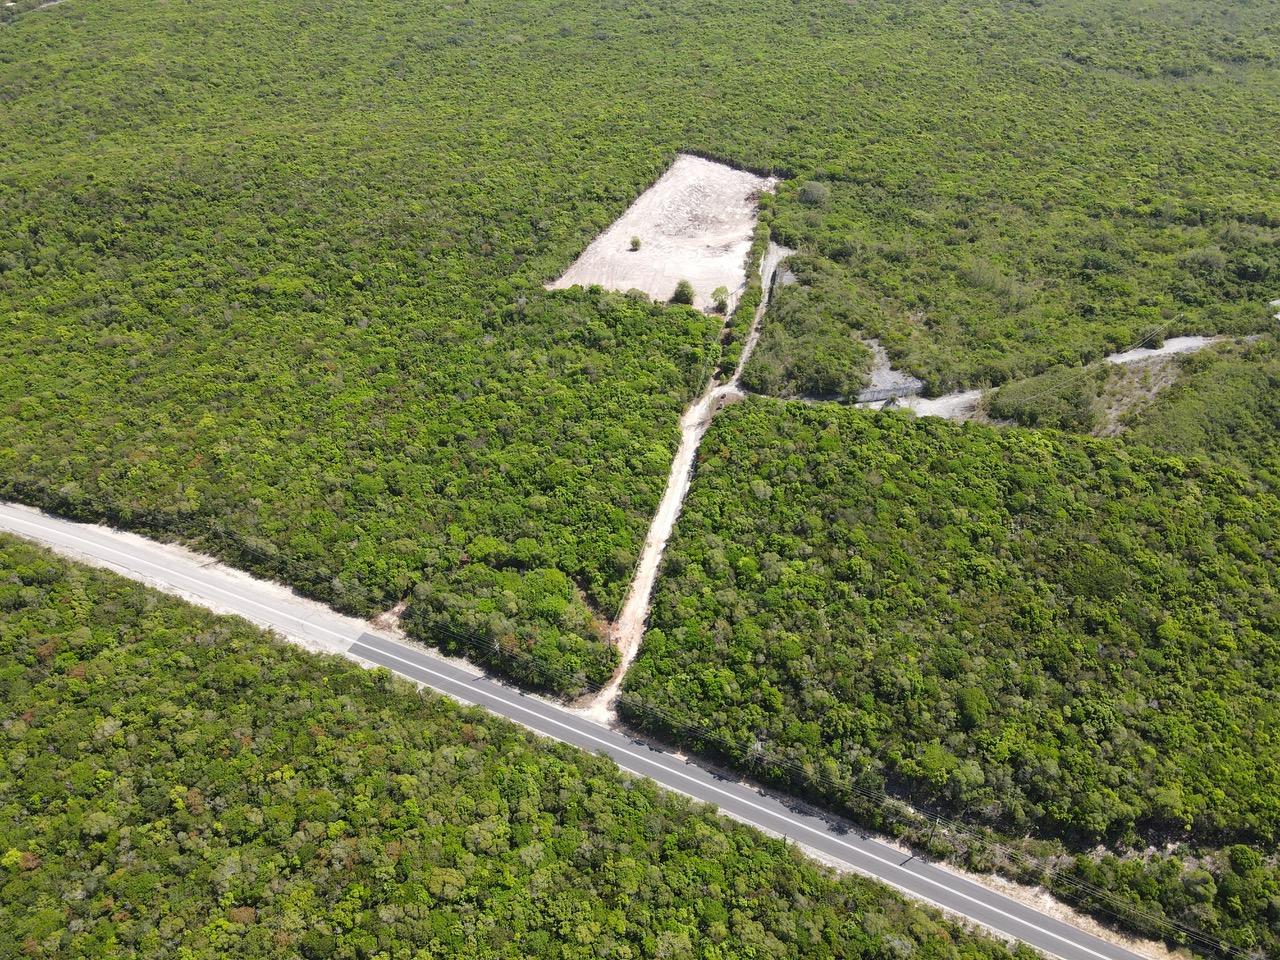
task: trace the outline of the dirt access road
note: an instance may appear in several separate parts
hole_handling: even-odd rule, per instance
[[[712,380],[703,393],[686,410],[680,421],[680,440],[662,499],[652,521],[623,606],[611,630],[611,638],[619,653],[619,663],[611,680],[584,705],[588,716],[605,725],[617,723],[616,702],[627,672],[637,656],[644,633],[653,593],[667,543],[672,533],[691,485],[697,451],[714,415],[727,403],[741,395],[739,380],[759,338],[762,320],[769,304],[774,278],[781,262],[794,251],[771,242],[760,266],[763,293],[737,365],[730,379],[722,384]]]

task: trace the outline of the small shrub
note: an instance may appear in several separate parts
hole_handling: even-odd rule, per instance
[[[634,252],[640,250],[641,246],[641,238],[637,236],[633,236],[630,241],[630,250]]]
[[[694,301],[694,289],[692,285],[688,280],[683,279],[678,282],[670,301],[673,304],[679,304],[692,305]]]
[[[830,188],[822,183],[815,181],[806,181],[799,190],[799,199],[803,204],[811,206],[821,206],[826,204],[830,195]]]

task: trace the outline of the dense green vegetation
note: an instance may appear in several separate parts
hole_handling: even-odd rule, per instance
[[[1166,325],[1170,333],[1242,333],[1268,326],[1266,302],[1280,276],[1280,244],[1276,240],[1280,214],[1267,203],[1247,210],[1189,209],[1156,201],[1132,206],[1115,198],[1092,212],[1058,207],[1044,197],[1011,203],[1004,192],[984,197],[944,195],[935,184],[886,183],[884,174],[860,168],[833,171],[832,203],[818,212],[782,201],[776,226],[784,243],[801,246],[796,273],[823,277],[823,288],[840,290],[844,301],[871,307],[859,311],[862,330],[878,337],[901,366],[924,379],[935,393],[966,385],[991,385],[1035,373],[1055,363],[1095,359],[1131,343],[1154,327]],[[1049,202],[1048,216],[1027,208]],[[813,354],[797,353],[798,364],[815,361]],[[838,303],[830,292],[819,299]]]
[[[730,378],[740,362],[747,338],[751,330],[764,295],[764,278],[762,274],[762,265],[771,237],[769,222],[773,198],[773,194],[763,194],[761,198],[760,216],[746,260],[746,285],[733,311],[726,319],[721,338],[721,356],[717,375],[722,379]]]
[[[742,375],[742,385],[749,390],[781,397],[853,397],[865,384],[870,351],[859,339],[859,331],[867,326],[868,305],[854,296],[845,296],[841,289],[822,282],[831,278],[832,271],[821,277],[799,265],[799,284],[776,287],[756,348]]]
[[[874,883],[826,873],[785,845],[620,774],[608,760],[535,740],[520,728],[335,658],[317,657],[271,641],[242,621],[214,616],[116,577],[65,563],[5,536],[0,543],[0,720],[7,744],[0,774],[0,956],[418,958],[860,958],[911,957],[946,960],[1008,957],[1007,948],[963,932]]]
[[[1144,10],[1114,0],[754,4],[735,1],[561,5],[474,0],[462,6],[286,0],[166,4],[70,0],[0,28],[0,313],[0,494],[188,537],[354,611],[384,607],[412,592],[500,595],[492,610],[462,605],[469,620],[516,619],[530,644],[591,675],[607,657],[583,625],[612,613],[654,504],[680,407],[713,363],[716,323],[597,295],[548,295],[540,289],[683,148],[791,175],[770,215],[809,286],[790,295],[800,359],[778,382],[846,390],[863,358],[845,325],[879,334],[893,357],[942,387],[1099,354],[1166,316],[1178,330],[1246,330],[1262,324],[1278,270],[1277,157],[1267,137],[1279,88],[1275,3],[1169,2]],[[509,565],[466,571],[472,543]]]
[[[1251,343],[1227,346],[1179,358],[1179,378],[1170,389],[1128,423],[1127,440],[1184,457],[1203,456],[1214,462],[1235,464],[1249,471],[1273,489],[1280,489],[1280,348],[1272,335]]]
[[[0,240],[0,494],[189,539],[360,614],[389,607],[421,585],[422,623],[461,596],[460,620],[546,657],[552,670],[602,680],[612,661],[596,622],[614,612],[666,475],[680,411],[716,362],[719,319],[596,293],[543,294],[535,286],[667,163],[666,147],[627,151],[625,175],[577,167],[606,117],[563,117],[556,137],[513,162],[511,138],[486,143],[484,129],[510,131],[531,93],[489,92],[509,106],[472,123],[474,84],[455,85],[487,38],[452,43],[463,18],[394,4],[354,11],[319,5],[143,7],[105,3],[45,11],[1,31]],[[533,187],[548,168],[562,176],[535,201]],[[385,75],[403,57],[404,79]]]
[[[687,737],[686,722],[734,762],[810,787],[819,778],[827,799],[849,800],[851,788],[884,789],[1017,836],[1034,829],[1082,850],[1102,839],[1117,849],[1168,840],[1274,846],[1280,826],[1280,745],[1270,733],[1280,721],[1280,501],[1242,476],[1204,461],[1150,455],[1097,440],[756,399],[733,406],[712,422],[693,487],[668,551],[645,642],[625,685],[631,696],[664,712],[669,722],[632,707],[634,719]],[[1275,938],[1280,932],[1265,895],[1260,925]]]
[[[1211,37],[1180,34],[1182,51],[1165,50],[1144,63],[1137,38],[1158,37],[1157,48],[1189,25],[1156,22],[1179,3],[1147,9],[1038,4],[1029,19],[1014,15],[998,33],[1026,43],[1020,67],[1027,67],[1035,40],[1088,67],[1080,77],[1044,78],[1043,89],[961,94],[962,109],[928,119],[928,131],[948,130],[933,162],[922,167],[850,153],[823,163],[819,183],[791,184],[780,199],[775,226],[783,242],[799,248],[797,275],[819,278],[822,298],[869,305],[859,311],[862,328],[880,339],[894,358],[938,392],[962,385],[998,384],[1056,363],[1095,359],[1159,327],[1169,334],[1241,332],[1269,327],[1268,304],[1280,279],[1280,213],[1275,193],[1241,194],[1232,180],[1239,167],[1209,144],[1225,113],[1234,113],[1250,63],[1275,62],[1277,37],[1273,29]],[[1214,22],[1236,30],[1255,15],[1276,17],[1275,4],[1215,6],[1192,34]],[[1084,101],[1093,120],[1111,116],[1104,130],[1072,126]],[[1195,154],[1197,160],[1165,162],[1172,139]],[[1274,155],[1243,175],[1248,183],[1267,166],[1273,179],[1280,170]],[[1066,112],[1056,123],[1039,114],[1050,103]],[[1256,94],[1273,109],[1280,96],[1272,87]],[[1012,51],[996,48],[984,62],[1002,62]],[[1003,105],[993,112],[976,107],[987,96]],[[1108,107],[1093,98],[1107,89],[1117,99]],[[1199,63],[1180,61],[1200,41]],[[917,93],[921,78],[913,76],[903,87]],[[801,352],[800,364],[819,359]],[[1068,86],[1049,95],[1055,81]]]

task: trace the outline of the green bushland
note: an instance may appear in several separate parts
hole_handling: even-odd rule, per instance
[[[1034,374],[1054,364],[1094,360],[1151,333],[1239,333],[1266,329],[1272,322],[1266,305],[1280,280],[1280,212],[1274,191],[1247,199],[1222,178],[1226,169],[1198,168],[1190,177],[1203,185],[1195,200],[1168,195],[1155,183],[1171,183],[1170,172],[1150,163],[1143,192],[1123,193],[1124,174],[1109,185],[1094,177],[1130,133],[1117,116],[1114,126],[1067,145],[1059,141],[1036,169],[1022,166],[1019,146],[999,140],[999,154],[970,160],[983,168],[981,186],[963,176],[934,172],[953,158],[935,160],[929,174],[859,158],[839,160],[824,168],[822,203],[806,202],[805,186],[783,185],[773,226],[780,241],[800,250],[794,262],[798,277],[820,280],[819,299],[876,305],[858,320],[866,334],[877,336],[899,363],[938,393],[963,386],[992,385]],[[1240,86],[1218,87],[1153,76],[1122,92],[1112,108],[1141,111],[1152,125],[1139,137],[1163,136],[1186,121],[1160,116],[1182,94],[1197,99],[1214,87],[1213,106],[1231,111]],[[973,122],[971,136],[939,148],[948,153],[989,154],[995,143],[979,145],[992,114],[967,112],[945,124],[952,130]],[[1094,91],[1071,90],[1088,98],[1125,70],[1090,70]],[[1029,125],[1044,131],[1041,118],[1001,116],[1005,132]],[[1021,90],[1015,99],[1033,114],[1041,108],[1040,94]],[[1207,72],[1240,81],[1250,72],[1237,66]],[[1074,140],[1082,132],[1058,126],[1053,135]],[[986,180],[1004,166],[1010,179],[1000,185]],[[1273,106],[1280,98],[1274,87],[1258,95]],[[1044,16],[1068,15],[1069,3]]]
[[[1273,130],[1280,87],[1276,2],[1072,0],[868,0],[854,4],[720,0],[571,4],[471,0],[463,5],[247,0],[70,0],[33,15],[6,7],[0,54],[0,495],[185,539],[361,614],[410,596],[408,623],[421,637],[463,628],[513,652],[537,652],[565,693],[608,668],[599,625],[615,609],[666,475],[679,412],[718,359],[736,360],[741,322],[721,353],[714,320],[590,292],[547,295],[542,289],[684,149],[790,177],[768,209],[775,237],[799,251],[787,379],[807,383],[806,362],[829,364],[848,382],[861,360],[851,338],[833,337],[818,321],[878,336],[896,363],[926,378],[931,389],[993,382],[1097,357],[1159,327],[1168,335],[1262,330],[1280,271],[1280,201]],[[1183,765],[1208,747],[1172,738],[1150,770],[1172,770],[1185,795],[1131,797],[1134,738],[1104,749],[1088,773],[1114,775],[1087,820],[1111,829],[1152,809],[1223,817],[1223,832],[1254,830],[1249,792],[1234,779],[1198,814],[1200,781]],[[1093,501],[1097,479],[1073,457],[1042,476],[1067,518]],[[1203,596],[1190,637],[1239,635],[1230,613],[1253,611],[1226,574],[1225,601]],[[1196,882],[1174,913],[1210,909],[1237,935],[1251,906]],[[1163,543],[1122,574],[1213,577]],[[1129,715],[1065,726],[1064,706],[1035,716],[1027,737],[1109,728],[1132,734]],[[1253,716],[1254,692],[1229,687],[1193,691],[1219,715]],[[1065,622],[1071,629],[1138,630],[1111,601],[1083,598],[1113,620]],[[1168,639],[1189,669],[1241,656],[1213,645],[1187,651]],[[898,711],[895,682],[872,693],[863,717]],[[846,583],[823,568],[807,588],[818,606]],[[1120,651],[1121,674],[1164,654],[1161,646]],[[1199,443],[1231,447],[1232,422],[1216,419]],[[733,589],[710,575],[695,607]],[[1001,817],[1020,792],[991,783]],[[1070,685],[1072,649],[1046,681]],[[803,525],[785,535],[806,543],[822,534]],[[1088,549],[1061,564],[1067,571],[1097,555]],[[747,462],[738,481],[766,483]],[[1064,800],[1060,820],[1085,815]],[[966,497],[959,480],[938,495]]]
[[[1266,336],[1254,342],[1222,346],[1178,358],[1179,380],[1128,423],[1127,440],[1182,457],[1204,457],[1214,462],[1236,464],[1276,490],[1280,490],[1280,347],[1275,336]]]
[[[0,495],[190,539],[354,612],[384,607],[414,592],[487,595],[460,613],[508,636],[506,618],[561,631],[564,665],[593,676],[608,655],[582,625],[612,614],[659,492],[679,410],[711,371],[715,323],[590,294],[547,294],[541,289],[683,149],[790,176],[769,212],[776,234],[798,250],[797,273],[827,279],[804,310],[831,318],[849,301],[895,359],[942,388],[1098,355],[1168,317],[1169,333],[1257,328],[1278,271],[1276,163],[1270,130],[1279,86],[1275,4],[1173,1],[1148,10],[1115,0],[743,4],[738,1],[557,5],[476,0],[460,6],[282,0],[182,3],[70,0],[0,28]],[[470,546],[488,536],[512,565],[468,572]],[[558,638],[541,631],[532,646],[561,650]],[[851,383],[857,349],[835,374]]]
[[[1005,946],[968,933],[871,881],[834,875],[779,842],[621,773],[606,759],[538,739],[510,723],[337,658],[315,656],[274,641],[239,619],[218,617],[115,576],[67,563],[10,537],[0,537],[0,719],[5,738],[0,794],[0,955],[8,957],[242,957],[363,958],[379,956],[478,958],[760,957],[973,960],[1013,956]]]
[[[1115,365],[1099,362],[1086,367],[1070,366],[1056,366],[1036,375],[1004,384],[986,398],[986,411],[993,419],[1010,421],[1028,427],[1052,428],[1087,433],[1092,432],[1103,418],[1103,405],[1107,386],[1123,372]]]
[[[798,271],[797,284],[778,287],[774,292],[758,343],[743,373],[741,384],[750,391],[781,397],[851,398],[867,384],[867,373],[871,352],[860,340],[860,331],[867,327],[867,315],[873,307],[829,281],[837,278],[837,271],[805,261],[791,268]]]
[[[1166,358],[1156,370],[1101,364],[1087,368],[1058,366],[1028,379],[1007,383],[987,396],[988,415],[1029,427],[1046,427],[1092,433],[1106,426],[1123,435],[1128,443],[1183,457],[1199,457],[1235,466],[1275,489],[1280,483],[1280,354],[1274,334],[1243,342],[1222,342],[1192,353]]]
[[[1245,475],[1207,462],[1127,449],[1114,441],[950,423],[934,419],[749,399],[718,415],[704,441],[693,487],[668,549],[644,644],[626,682],[627,712],[636,722],[711,747],[738,765],[857,808],[855,789],[883,790],[1015,838],[1034,830],[1066,851],[1091,852],[1100,841],[1120,853],[1173,842],[1213,850],[1237,842],[1273,852],[1280,823],[1280,747],[1270,733],[1280,721],[1280,568],[1280,501]],[[1152,881],[1143,894],[1154,902],[1169,894],[1167,913],[1241,942],[1280,946],[1280,876],[1269,853],[1266,885],[1250,888],[1249,908]]]

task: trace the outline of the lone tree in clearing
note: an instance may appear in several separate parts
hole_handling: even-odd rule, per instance
[[[694,290],[692,285],[687,279],[683,279],[678,282],[670,301],[673,304],[679,304],[692,305],[694,300]]]
[[[728,308],[729,289],[722,285],[716,288],[711,295],[716,312],[723,314],[727,312]]]
[[[639,250],[641,246],[641,238],[638,236],[633,236],[630,241],[630,250],[634,252]]]

